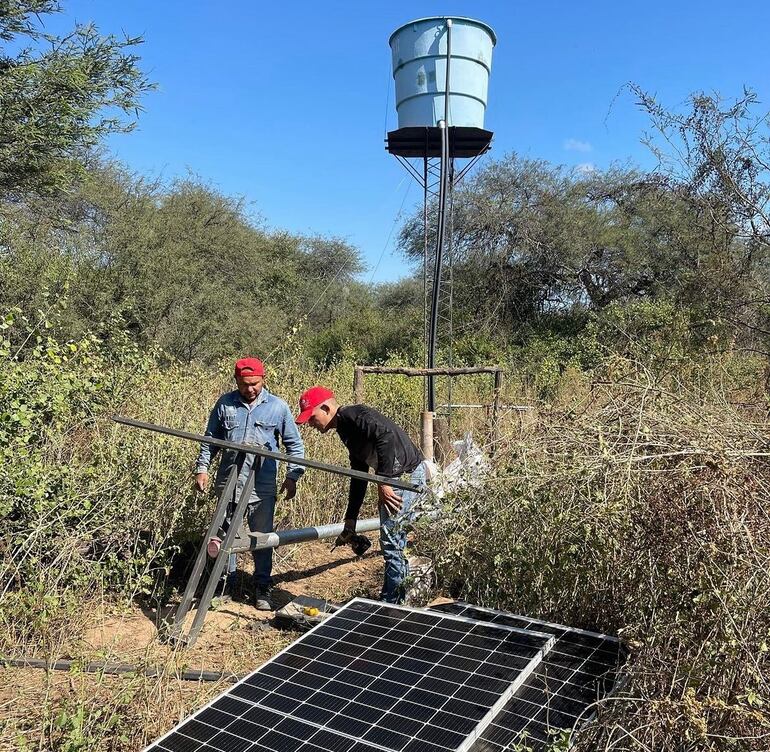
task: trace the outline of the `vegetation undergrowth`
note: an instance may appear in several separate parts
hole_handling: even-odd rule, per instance
[[[688,359],[678,374],[650,370],[638,362],[616,357],[590,374],[570,372],[561,381],[552,401],[523,429],[509,431],[496,456],[496,473],[483,492],[451,499],[440,524],[428,526],[421,536],[421,548],[432,556],[447,590],[467,601],[603,632],[619,633],[630,651],[626,687],[619,697],[602,703],[596,724],[578,736],[576,749],[728,750],[766,750],[770,739],[770,586],[766,574],[770,565],[770,478],[767,404],[758,384],[764,363],[734,358]]]
[[[625,354],[602,354],[585,368],[559,348],[544,355],[560,363],[545,400],[536,371],[518,378],[510,371],[505,402],[531,402],[531,411],[502,411],[494,453],[496,472],[482,493],[451,499],[441,523],[418,533],[420,550],[434,557],[444,590],[473,602],[601,631],[619,631],[630,650],[628,685],[619,698],[604,703],[590,731],[577,737],[578,749],[760,749],[770,731],[767,651],[770,640],[770,480],[767,469],[767,403],[762,385],[764,362],[744,356],[689,354],[647,343],[644,363]],[[137,601],[158,606],[175,594],[169,574],[181,551],[198,542],[212,499],[196,495],[190,487],[194,444],[113,424],[109,417],[117,413],[198,432],[214,399],[230,384],[228,361],[217,370],[196,369],[167,360],[160,351],[141,351],[128,340],[106,343],[93,335],[62,344],[50,320],[29,321],[13,311],[4,320],[2,381],[0,382],[1,496],[3,506],[2,596],[0,596],[0,649],[3,654],[60,657],[74,650],[78,637],[88,627],[82,604],[96,598],[117,608]],[[70,694],[52,697],[44,732],[52,749],[130,749],[149,738],[131,725],[135,696],[111,680],[98,691],[119,691],[98,713],[94,699]],[[296,348],[291,359],[269,365],[268,385],[291,403],[308,383],[329,383],[344,401],[352,399],[352,357],[319,370]],[[307,473],[297,499],[278,508],[280,524],[294,526],[334,521],[344,510],[344,483],[323,473]],[[367,400],[399,418],[415,435],[422,391],[419,381],[403,377],[366,379]],[[308,455],[344,462],[344,448],[306,433]],[[454,393],[470,402],[489,398],[488,385],[476,378],[461,382]],[[477,437],[487,436],[480,416],[455,415],[454,433],[470,428]],[[158,681],[142,683],[141,693],[165,692]],[[592,340],[580,345],[585,367]],[[25,341],[23,354],[8,345]]]

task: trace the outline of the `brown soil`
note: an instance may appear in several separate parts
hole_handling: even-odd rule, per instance
[[[279,609],[300,594],[337,601],[344,601],[356,595],[377,597],[382,573],[382,560],[375,544],[363,558],[354,557],[348,548],[331,551],[328,543],[316,542],[277,550],[274,556],[274,605]],[[210,610],[195,645],[184,651],[184,665],[207,669],[241,672],[254,667],[240,645],[243,638],[252,643],[255,632],[280,639],[281,635],[271,624],[273,617],[271,612],[258,611],[250,604],[250,573],[253,567],[249,556],[239,558],[239,570],[243,592],[234,600]],[[157,626],[170,615],[171,609],[146,611],[137,608],[131,612],[120,614],[99,613],[84,635],[83,648],[88,655],[133,662],[154,658],[160,660],[172,656],[173,649],[157,639]],[[195,613],[194,608],[186,622],[189,628]]]

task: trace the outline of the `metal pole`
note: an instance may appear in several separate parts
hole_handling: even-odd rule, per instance
[[[452,20],[447,18],[447,51],[446,62],[444,119],[438,122],[441,138],[441,156],[436,249],[436,256],[434,264],[433,292],[431,304],[431,311],[428,354],[428,369],[434,368],[435,363],[436,345],[444,236],[447,193],[450,176],[448,132],[449,122],[451,37]],[[429,375],[427,379],[427,402],[426,409],[431,412],[435,412],[435,380],[433,375]]]
[[[236,553],[273,548],[280,546],[317,540],[321,540],[339,536],[343,532],[344,522],[290,530],[276,531],[268,533],[248,533],[252,540],[251,546],[245,547],[235,547],[229,552]],[[379,518],[369,518],[357,522],[355,529],[356,533],[368,532],[378,530],[381,525]]]
[[[445,88],[445,97],[444,120],[448,128],[449,126],[449,108],[450,86],[450,74],[451,52],[452,19],[446,19],[447,33],[447,44],[446,65]]]
[[[438,123],[441,135],[441,161],[436,248],[436,255],[434,265],[433,292],[431,304],[431,313],[428,358],[428,369],[432,369],[435,364],[436,344],[440,291],[441,269],[443,252],[448,171],[448,143],[446,122],[442,120]],[[433,374],[427,377],[428,387],[428,399],[427,410],[435,413],[435,383]]]
[[[151,431],[222,448],[277,460],[352,478],[356,478],[381,485],[386,485],[403,490],[412,491],[418,491],[418,487],[410,483],[387,477],[363,472],[314,460],[288,455],[284,453],[267,450],[259,446],[227,441],[136,420],[117,415],[112,416],[112,420],[120,424]]]
[[[232,468],[218,501],[214,515],[199,550],[196,560],[181,601],[174,613],[170,634],[170,640],[179,640],[181,635],[185,619],[191,606],[207,561],[207,546],[210,539],[217,534],[225,519],[227,508],[233,496],[238,475],[240,463],[236,463]]]
[[[423,283],[424,323],[424,366],[428,367],[428,354],[430,345],[429,340],[429,328],[428,323],[429,319],[428,276],[428,161],[428,128],[425,129],[426,137],[424,163],[424,197],[423,214],[424,230],[423,228],[424,252]],[[426,411],[429,398],[428,395],[427,380],[423,385],[423,407]]]
[[[447,236],[447,261],[448,283],[448,304],[447,325],[448,329],[447,344],[447,364],[450,369],[453,365],[453,319],[454,297],[453,270],[453,199],[454,177],[454,159],[450,157],[449,164],[448,200],[449,208],[449,226]],[[448,406],[446,415],[447,425],[447,442],[449,434],[451,428],[453,395],[453,380],[449,375],[446,379],[447,387],[447,402]]]
[[[227,563],[233,543],[241,527],[244,515],[254,487],[256,475],[261,468],[262,458],[257,456],[254,460],[253,464],[241,493],[220,550],[208,578],[204,592],[199,602],[198,607],[189,632],[183,640],[188,646],[193,645],[202,627],[220,578]]]
[[[452,19],[447,19],[446,23],[447,31],[447,41],[445,87],[445,100],[444,117],[447,143],[446,152],[446,164],[442,164],[442,173],[445,167],[448,169],[448,178],[446,182],[444,201],[442,211],[445,216],[447,199],[449,195],[450,207],[451,212],[451,198],[453,178],[454,161],[450,156],[449,138],[450,118],[451,77],[450,73],[451,65]],[[450,237],[448,258],[449,264],[449,307],[448,326],[449,330],[448,337],[449,348],[447,353],[448,367],[452,367],[452,359],[451,346],[453,334],[452,329],[452,308],[453,304],[451,242]],[[451,420],[452,387],[452,379],[447,376],[447,402],[450,406],[447,416],[447,421]],[[443,215],[441,219],[444,228],[446,225],[446,219]],[[442,160],[445,159],[443,151],[444,146],[442,141]],[[431,408],[435,411],[435,390],[434,393],[434,403]],[[442,240],[444,235],[444,230],[442,226]],[[442,271],[439,266],[438,273]]]

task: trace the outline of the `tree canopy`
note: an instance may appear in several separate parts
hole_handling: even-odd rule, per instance
[[[82,174],[83,156],[109,133],[132,130],[142,97],[152,86],[140,68],[136,48],[142,41],[140,37],[101,35],[94,25],[79,25],[62,37],[43,32],[44,16],[61,11],[57,0],[0,0],[0,190],[7,197],[30,191],[47,193],[67,187]]]

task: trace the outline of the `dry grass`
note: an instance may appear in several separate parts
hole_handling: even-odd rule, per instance
[[[158,640],[155,625],[156,614],[131,606],[117,607],[106,600],[84,602],[80,611],[87,615],[78,623],[74,620],[66,642],[59,645],[50,658],[72,657],[86,662],[98,660],[161,669],[161,677],[151,678],[141,675],[117,676],[83,673],[75,669],[69,672],[11,668],[0,669],[0,752],[20,749],[112,751],[125,752],[143,747],[230,685],[226,682],[202,683],[181,680],[180,672],[191,667],[234,674],[248,673],[296,638],[296,634],[273,629],[266,614],[255,611],[249,603],[234,603],[208,614],[203,631],[192,649],[174,648]],[[328,546],[319,543],[279,551],[276,567],[278,595],[287,598],[305,593],[341,601],[357,595],[375,596],[381,580],[381,559],[374,553],[358,561],[344,551],[329,552]],[[244,556],[239,565],[246,573],[250,565]]]
[[[770,640],[770,545],[767,401],[751,364],[715,361],[677,377],[657,374],[618,358],[592,378],[566,371],[552,401],[528,412],[503,412],[497,429],[503,440],[487,449],[495,454],[496,473],[483,493],[453,501],[442,524],[419,531],[420,547],[435,558],[444,589],[473,601],[603,631],[619,630],[631,648],[630,683],[622,699],[606,703],[593,730],[578,739],[578,750],[770,750],[768,651]],[[237,671],[251,668],[283,645],[286,638],[264,630],[249,610],[214,615],[196,653],[173,654],[152,641],[154,620],[167,597],[166,557],[171,541],[197,540],[211,505],[189,491],[195,448],[175,439],[140,434],[108,424],[106,412],[66,427],[66,438],[52,442],[50,462],[65,463],[82,483],[82,495],[59,499],[54,516],[32,520],[27,534],[4,549],[0,575],[9,588],[0,601],[0,647],[5,653],[131,661],[165,668],[162,679],[104,677],[4,670],[0,702],[0,750],[135,750],[218,691],[217,686],[182,683],[176,675],[184,664]],[[109,409],[198,432],[215,397],[229,385],[227,378],[156,370],[142,375],[142,387]],[[291,527],[337,520],[345,505],[345,480],[312,471],[303,479],[296,501],[278,506],[278,520]],[[413,378],[367,378],[367,399],[417,433],[422,385]],[[352,363],[342,363],[321,374],[291,363],[269,378],[272,389],[291,403],[312,383],[330,384],[345,402],[352,399]],[[340,568],[327,571],[323,583],[310,580],[312,592],[338,599],[377,589],[377,573]],[[332,438],[306,433],[308,456],[344,464],[344,449]],[[488,435],[482,411],[458,411],[453,418],[454,437],[472,429],[477,440]],[[458,402],[488,401],[488,381],[470,378],[456,382],[453,397]],[[312,563],[293,552],[279,564],[288,572],[314,569],[334,556],[324,547]],[[510,377],[503,400],[510,403],[534,403],[523,384]],[[301,592],[302,581],[288,577],[284,587]],[[95,639],[99,626],[103,635],[122,634],[124,640]],[[180,394],[189,395],[184,412],[175,407]]]
[[[768,637],[770,633],[770,520],[768,505],[770,494],[770,429],[762,404],[725,389],[722,379],[705,380],[695,389],[670,378],[660,379],[628,362],[623,378],[607,384],[572,378],[554,405],[540,410],[537,423],[507,432],[507,440],[498,449],[498,473],[483,495],[454,500],[442,523],[424,532],[422,547],[435,557],[447,588],[471,601],[601,631],[620,631],[632,650],[629,686],[622,699],[608,703],[594,730],[578,739],[578,749],[649,750],[758,750],[770,748]]]

